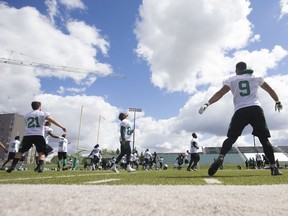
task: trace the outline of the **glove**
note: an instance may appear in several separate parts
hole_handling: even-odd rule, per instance
[[[280,101],[279,101],[275,103],[275,111],[281,112],[280,111],[281,109],[282,111],[283,107]]]
[[[206,103],[200,108],[198,112],[200,113],[198,114],[202,114],[208,107],[210,105],[208,101],[207,103]]]

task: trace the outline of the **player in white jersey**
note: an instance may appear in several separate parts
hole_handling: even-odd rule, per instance
[[[96,144],[91,152],[88,156],[88,157],[92,157],[93,161],[92,166],[92,170],[96,170],[96,167],[97,169],[100,165],[101,157],[101,153],[102,151],[99,145],[100,144]]]
[[[192,170],[196,171],[197,164],[200,160],[200,156],[198,152],[199,147],[198,144],[197,135],[196,133],[192,133],[192,139],[190,143],[190,160],[189,164],[187,168],[187,171],[191,171]]]
[[[45,121],[44,126],[44,136],[46,144],[45,152],[45,156],[46,158],[49,154],[53,153],[53,149],[49,144],[49,138],[51,137],[59,139],[61,137],[53,133],[53,130],[51,126],[51,122],[47,121]],[[36,168],[34,170],[35,172],[38,171],[40,164],[39,166],[39,162],[38,159],[39,155],[36,150],[35,154]]]
[[[149,151],[149,149],[146,149],[144,153],[144,160],[143,169],[145,170],[149,170],[151,168],[152,156],[152,155]]]
[[[131,124],[129,120],[127,119],[128,115],[129,114],[124,113],[120,113],[119,116],[119,120],[121,121],[120,126],[120,139],[119,137],[120,143],[120,153],[117,158],[114,165],[111,168],[111,170],[117,173],[118,173],[117,167],[116,166],[120,161],[124,155],[126,155],[127,169],[128,172],[133,172],[136,170],[132,168],[130,163],[131,149],[130,143],[131,141],[131,137],[134,131],[135,130],[131,128]]]
[[[27,152],[32,146],[34,144],[39,155],[39,165],[38,172],[43,172],[43,166],[45,158],[45,153],[46,143],[44,137],[44,124],[46,120],[47,120],[61,128],[66,134],[66,128],[64,127],[50,116],[50,113],[41,110],[41,102],[35,101],[31,102],[31,106],[33,110],[25,115],[25,119],[26,125],[23,139],[20,145],[19,151],[16,154],[13,160],[12,164],[10,168],[5,171],[11,173],[15,168],[15,167],[19,160],[25,152]]]
[[[20,138],[19,136],[16,136],[14,140],[10,143],[8,150],[8,157],[7,159],[3,164],[1,168],[1,170],[3,170],[5,165],[11,160],[13,160],[15,156],[19,149],[20,141],[19,142]]]
[[[261,168],[263,164],[262,157],[257,150],[255,157],[256,159],[256,164],[258,169],[260,169]]]
[[[282,105],[275,91],[260,77],[254,77],[252,74],[254,70],[247,69],[246,62],[240,62],[236,64],[236,74],[223,82],[222,88],[218,91],[198,110],[201,115],[206,110],[208,106],[216,102],[224,96],[227,92],[231,91],[233,95],[233,99],[235,110],[234,114],[231,120],[227,134],[227,139],[223,142],[219,157],[215,161],[208,169],[208,173],[211,177],[216,173],[218,169],[223,163],[224,157],[241,134],[244,128],[249,124],[252,126],[253,130],[252,134],[258,138],[263,147],[264,152],[271,164],[271,175],[280,175],[282,174],[275,165],[275,160],[273,147],[269,141],[270,133],[265,118],[263,110],[258,99],[258,91],[259,87],[265,90],[272,98],[275,102],[275,110],[278,111],[282,110]]]
[[[62,163],[62,170],[65,170],[65,167],[67,163],[67,159],[68,145],[68,139],[66,138],[66,134],[63,134],[62,137],[59,138],[58,147],[58,152],[57,171],[60,171],[61,165]]]
[[[139,166],[139,162],[138,153],[136,150],[134,153],[131,153],[130,160],[133,168],[135,168],[137,170]]]
[[[46,121],[45,123],[44,132],[44,136],[46,144],[45,153],[46,158],[47,156],[47,155],[51,154],[53,152],[53,148],[49,145],[49,141],[50,137],[58,139],[61,138],[60,136],[53,133],[53,130],[51,126],[51,122],[50,121]]]

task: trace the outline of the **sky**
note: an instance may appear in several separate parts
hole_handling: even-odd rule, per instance
[[[232,93],[228,93],[218,102],[208,107],[203,115],[198,114],[199,109],[221,86],[224,79],[235,74],[235,64],[240,61],[245,61],[254,71],[254,76],[261,76],[277,93],[284,108],[281,113],[275,112],[273,99],[263,90],[259,90],[260,101],[264,110],[271,135],[270,142],[276,146],[288,145],[288,116],[287,112],[288,102],[287,92],[288,78],[288,0],[265,1],[253,0],[205,0],[201,1],[193,0],[92,0],[22,0],[0,1],[0,59],[0,78],[1,82],[0,101],[0,112],[25,114],[31,110],[31,101],[37,100],[42,102],[42,109],[51,113],[51,116],[67,128],[67,137],[71,143],[68,152],[72,154],[79,148],[91,150],[98,142],[103,149],[116,150],[119,146],[119,123],[118,116],[120,112],[128,112],[129,119],[136,128],[132,143],[140,153],[147,149],[158,152],[184,152],[189,148],[192,132],[197,132],[200,146],[207,147],[221,146],[226,137],[227,129],[233,113]],[[249,125],[234,146],[250,146],[255,144]],[[63,133],[57,126],[52,127],[57,135]],[[129,108],[139,108],[141,112],[129,112]],[[52,147],[56,146],[58,140],[51,139]],[[13,61],[23,62],[21,66],[11,64]],[[3,63],[4,58],[9,60],[10,64]],[[22,66],[29,63],[32,67]],[[260,145],[256,138],[255,145]]]

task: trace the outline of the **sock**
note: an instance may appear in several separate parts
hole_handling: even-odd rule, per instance
[[[19,158],[14,158],[12,163],[11,167],[15,168],[15,167],[19,160]]]
[[[44,160],[39,160],[39,166],[43,166],[44,162]]]

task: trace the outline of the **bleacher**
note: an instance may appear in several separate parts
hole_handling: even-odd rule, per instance
[[[255,157],[257,150],[261,155],[263,154],[263,150],[262,146],[245,146],[241,147],[232,147],[230,151],[226,154],[224,161],[224,165],[227,164],[236,164],[236,165],[240,164],[245,164],[245,160],[250,158],[251,157]],[[205,147],[202,153],[200,153],[200,164],[207,165],[211,164],[218,156],[220,152],[221,147]],[[275,154],[275,159],[279,159],[279,162],[283,162],[287,163],[288,161],[288,146],[279,146],[277,147],[273,146],[273,147]],[[164,163],[170,165],[174,165],[177,157],[180,153],[158,153],[158,157],[163,157],[164,161]],[[189,159],[190,161],[190,156]]]

